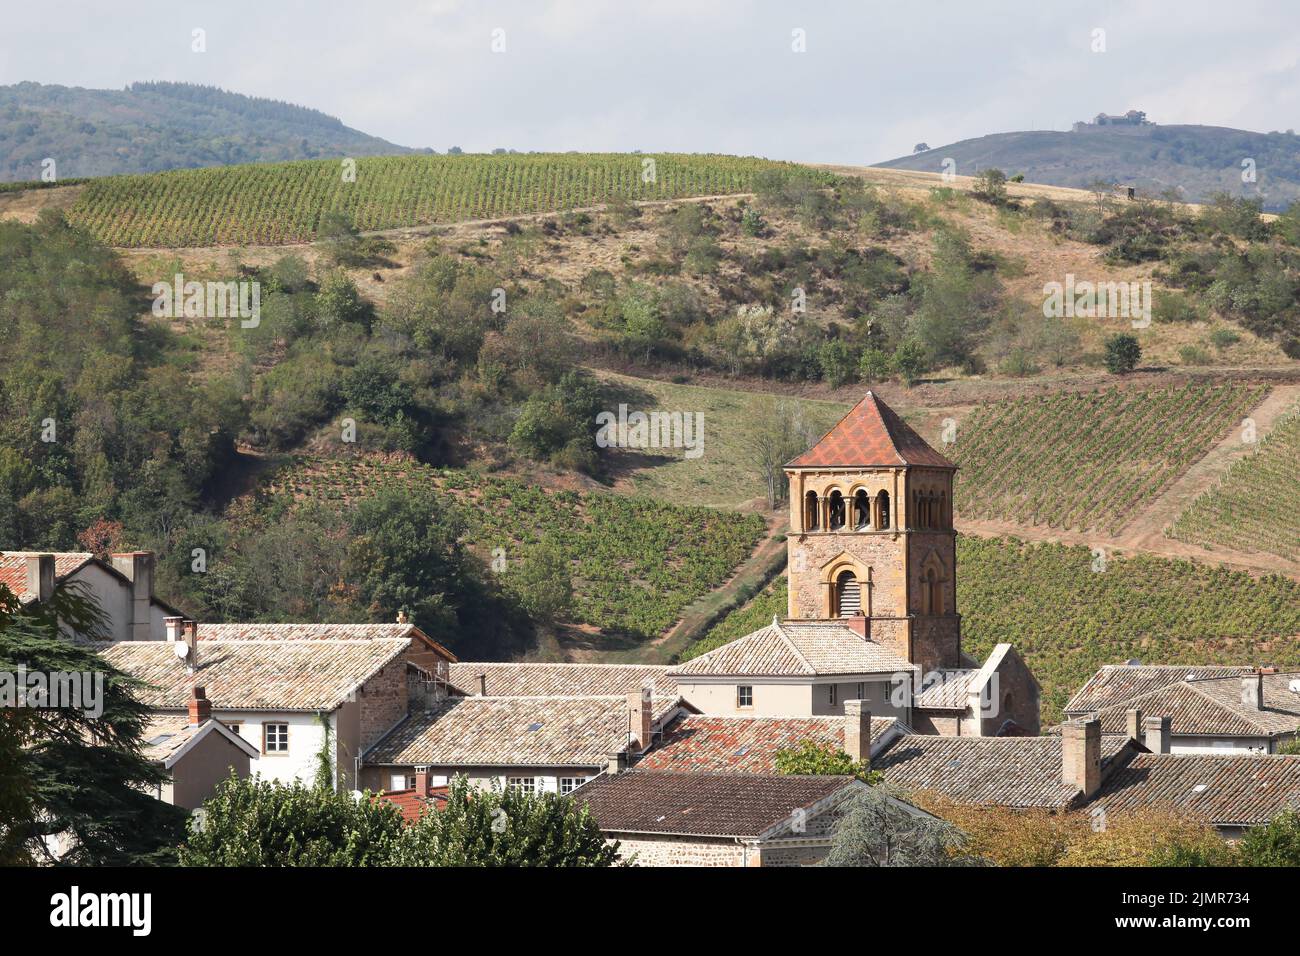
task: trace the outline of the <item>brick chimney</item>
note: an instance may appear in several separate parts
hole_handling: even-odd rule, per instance
[[[126,640],[149,640],[151,636],[151,623],[152,581],[154,557],[153,552],[138,551],[111,554],[111,566],[130,581],[131,598]]]
[[[193,725],[199,725],[211,718],[211,702],[206,698],[204,686],[195,685],[188,703],[189,723]]]
[[[648,749],[651,743],[653,716],[652,696],[650,687],[644,687],[638,692],[626,694],[628,717],[628,737],[629,747],[639,752]]]
[[[852,759],[869,765],[871,746],[871,715],[865,700],[846,700],[844,705],[845,711],[844,738],[844,751]]]
[[[864,640],[869,639],[868,626],[868,618],[861,611],[851,616],[841,619],[839,621],[863,638]]]
[[[55,585],[55,558],[53,554],[33,554],[26,556],[26,591],[35,596],[38,603],[46,603],[51,599]]]
[[[1241,702],[1244,707],[1253,710],[1262,710],[1264,706],[1263,671],[1257,669],[1241,678]]]
[[[1153,753],[1164,754],[1170,753],[1171,735],[1171,718],[1167,716],[1160,717],[1152,716],[1145,719],[1145,738],[1144,743],[1147,749]]]
[[[422,796],[427,795],[429,787],[429,769],[427,765],[418,765],[414,767],[414,780],[415,784],[414,789],[416,794]]]
[[[182,627],[183,617],[177,616],[168,616],[164,618],[164,625],[165,639],[170,642],[178,642],[182,640]]]
[[[1136,708],[1127,709],[1126,716],[1126,731],[1129,738],[1136,741],[1142,741],[1144,726],[1143,714],[1141,710]]]
[[[1101,723],[1097,718],[1084,721],[1071,721],[1062,725],[1062,779],[1065,784],[1083,792],[1085,798],[1091,798],[1100,788]]]
[[[478,676],[479,692],[479,696],[487,697],[486,673],[480,673]]]

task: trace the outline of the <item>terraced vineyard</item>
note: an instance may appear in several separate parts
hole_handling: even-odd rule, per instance
[[[310,241],[323,214],[338,210],[347,212],[362,231],[565,210],[598,204],[616,196],[641,201],[750,192],[756,174],[765,170],[794,170],[793,164],[721,155],[667,154],[519,154],[513,155],[412,155],[356,159],[355,181],[345,181],[340,160],[319,160],[182,170],[146,175],[114,176],[90,181],[68,216],[108,244],[125,247],[181,247],[238,244],[279,244]],[[653,177],[646,173],[653,161]]]
[[[1300,562],[1300,512],[1296,500],[1300,484],[1300,409],[1296,409],[1284,420],[1278,423],[1253,454],[1236,462],[1215,488],[1202,494],[1177,518],[1167,533],[1173,538],[1212,549],[1217,546],[1234,550],[1263,552]]]
[[[963,616],[963,650],[982,661],[997,642],[1012,642],[1025,657],[1042,687],[1043,724],[1059,721],[1064,701],[1102,664],[1137,659],[1150,663],[1271,663],[1284,668],[1300,668],[1300,584],[1281,576],[1259,578],[1213,566],[1144,556],[1108,560],[1103,571],[1094,571],[1094,556],[1089,548],[962,537],[958,545],[958,608]],[[783,577],[745,606],[733,612],[681,656],[688,659],[769,623],[773,614],[785,615],[786,587]]]
[[[1141,390],[1121,388],[1085,393],[1065,393],[981,407],[962,422],[950,454],[960,466],[954,498],[961,518],[1002,520],[1066,529],[1116,534],[1141,506],[1155,499],[1245,416],[1269,392],[1265,385],[1193,383],[1178,387]]]
[[[499,547],[507,563],[526,559],[531,549],[545,543],[556,548],[571,561],[577,622],[648,638],[671,625],[690,602],[723,583],[751,552],[766,529],[762,518],[600,492],[548,491],[515,479],[433,468],[416,463],[357,458],[348,460],[305,459],[276,474],[263,490],[263,505],[307,500],[340,504],[373,494],[382,486],[435,485],[460,505],[469,529],[467,544],[490,560]]]

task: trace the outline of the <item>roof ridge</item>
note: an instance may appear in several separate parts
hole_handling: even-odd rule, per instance
[[[777,617],[774,617],[771,627],[775,628],[777,633],[785,644],[804,666],[807,674],[817,674],[816,668],[812,664],[794,643]]]

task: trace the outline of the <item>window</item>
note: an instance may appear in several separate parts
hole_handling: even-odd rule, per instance
[[[394,791],[414,789],[415,785],[415,777],[412,775],[408,775],[400,773],[395,773],[390,776],[390,783],[389,790]]]
[[[223,722],[225,727],[233,733],[239,735],[241,731],[242,724],[239,722],[228,722]]]
[[[878,530],[884,530],[890,528],[890,500],[887,491],[881,491],[878,495],[876,501],[876,508],[877,512],[875,525]]]
[[[508,789],[527,794],[536,794],[538,790],[536,778],[532,777],[507,777],[507,784]]]
[[[854,528],[860,530],[868,528],[870,524],[870,503],[866,490],[859,489],[855,492],[853,500]]]
[[[805,496],[804,519],[804,530],[808,531],[817,530],[819,526],[819,505],[817,493],[810,490]]]
[[[837,685],[833,684],[828,685],[828,703],[832,706],[837,705]]]
[[[579,787],[586,783],[588,778],[584,777],[561,777],[559,781],[559,790],[560,794],[565,795],[570,794]]]
[[[840,573],[836,579],[835,596],[836,600],[835,614],[840,617],[851,617],[859,613],[861,606],[861,594],[860,585],[855,575],[852,571],[847,570]]]
[[[861,700],[866,700],[866,682],[858,682],[856,686],[856,699]]]
[[[923,580],[923,614],[939,615],[944,613],[944,602],[942,582],[936,569],[932,567],[926,570]]]
[[[263,725],[263,752],[267,754],[276,753],[287,753],[289,746],[288,738],[289,734],[289,725],[285,723],[268,723]]]
[[[737,706],[744,708],[753,707],[753,688],[749,685],[741,685],[737,687]]]
[[[828,522],[830,530],[837,530],[844,527],[846,519],[846,503],[841,492],[837,490],[831,493],[829,501],[829,517]]]

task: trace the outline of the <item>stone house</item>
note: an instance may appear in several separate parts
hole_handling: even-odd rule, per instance
[[[204,688],[196,686],[193,690],[187,714],[155,714],[144,729],[142,754],[166,771],[167,780],[159,786],[156,796],[165,802],[190,810],[196,809],[210,796],[217,785],[233,773],[240,778],[248,778],[251,763],[259,756],[257,748],[211,716],[211,705]]]

